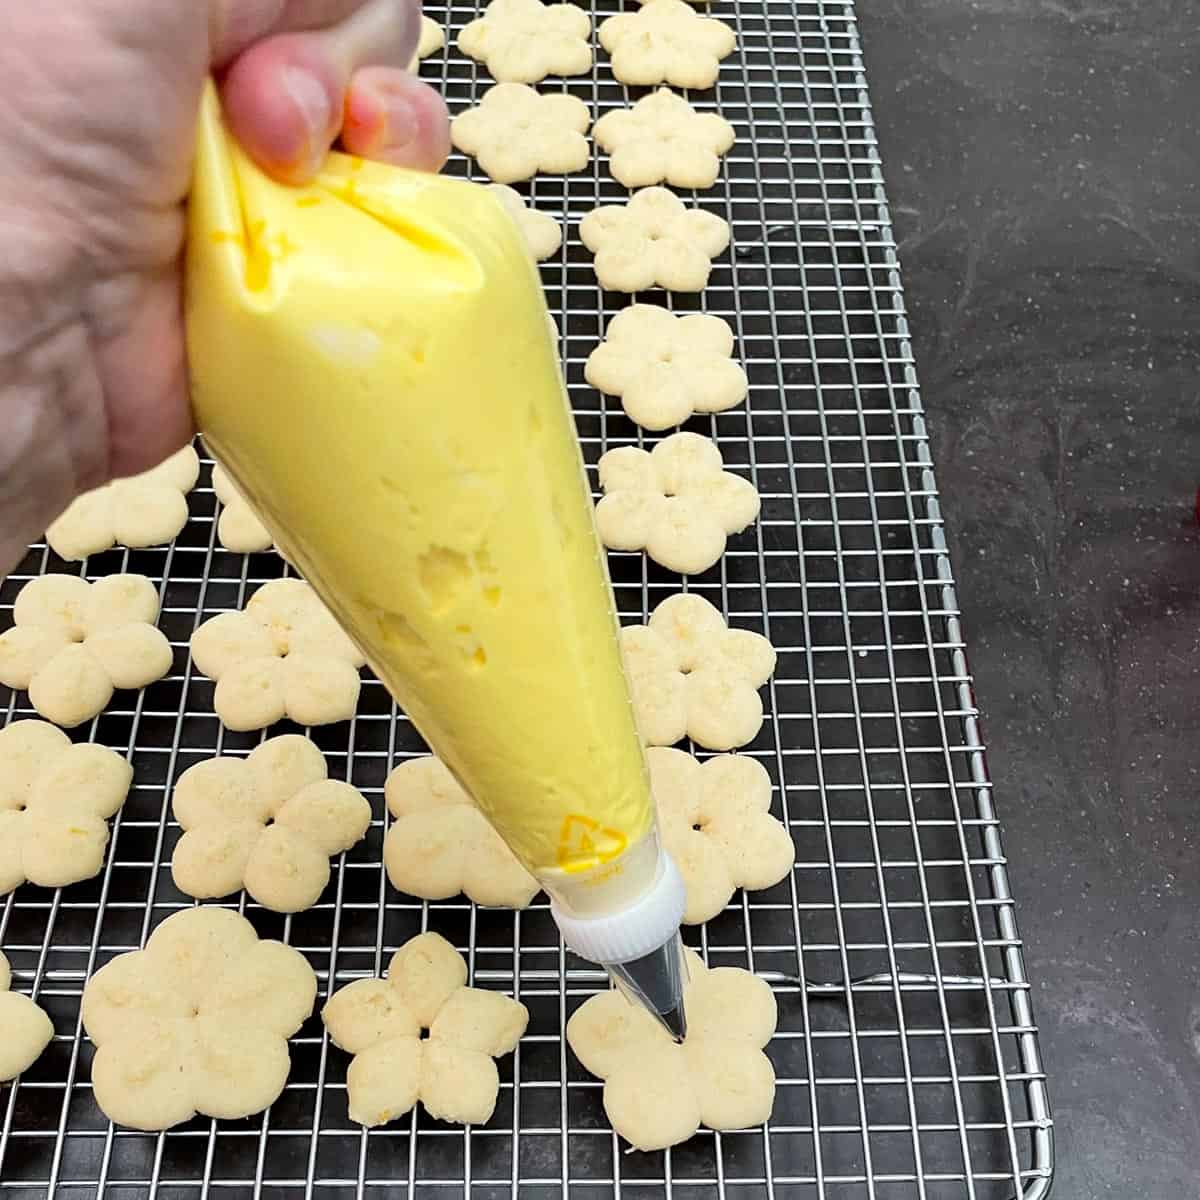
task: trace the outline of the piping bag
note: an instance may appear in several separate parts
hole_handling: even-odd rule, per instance
[[[646,1007],[677,1038],[684,1036],[683,884],[659,840],[648,776],[618,647],[615,605],[540,278],[515,223],[485,187],[331,153],[318,179],[301,189],[276,183],[257,168],[227,131],[212,84],[203,99],[188,222],[186,321],[195,421],[209,446],[259,513],[278,545],[357,642],[374,671],[549,897],[567,947],[606,968],[623,992]]]

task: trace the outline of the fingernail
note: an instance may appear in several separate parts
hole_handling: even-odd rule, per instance
[[[281,73],[281,87],[295,105],[305,127],[310,143],[320,143],[327,139],[331,124],[332,113],[327,90],[313,74],[295,67],[287,67]]]
[[[419,135],[419,116],[413,105],[398,96],[384,96],[383,101],[384,120],[380,138],[379,149],[381,153],[399,150],[411,144]]]

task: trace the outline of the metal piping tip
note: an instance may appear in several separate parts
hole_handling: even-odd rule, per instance
[[[647,955],[624,963],[606,965],[607,970],[619,988],[631,1002],[639,1005],[652,1015],[676,1042],[681,1042],[687,1034],[687,1024],[684,1006],[684,991],[688,981],[680,937],[676,933],[671,939]]]
[[[684,1009],[682,1005],[677,1008],[656,1014],[659,1021],[671,1036],[676,1043],[682,1043],[687,1033],[687,1023]]]

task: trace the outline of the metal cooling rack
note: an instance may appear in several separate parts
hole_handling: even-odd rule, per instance
[[[626,1153],[604,1122],[599,1085],[577,1066],[559,1033],[567,1016],[603,979],[562,951],[544,901],[519,914],[409,901],[387,887],[381,865],[384,778],[393,762],[423,747],[378,683],[367,681],[355,720],[312,733],[337,774],[362,788],[377,812],[368,840],[338,863],[324,903],[289,920],[245,905],[259,931],[302,948],[319,973],[321,992],[382,968],[393,948],[418,930],[434,927],[466,951],[475,983],[513,990],[531,1009],[530,1035],[500,1068],[504,1082],[496,1116],[470,1135],[420,1114],[368,1135],[347,1120],[343,1054],[325,1044],[315,1018],[292,1043],[293,1072],[285,1093],[265,1116],[243,1122],[194,1121],[161,1137],[113,1130],[94,1107],[78,1010],[83,980],[113,954],[137,947],[164,916],[187,901],[172,888],[168,864],[177,835],[165,798],[181,771],[216,752],[248,751],[257,738],[223,731],[212,714],[212,684],[192,672],[185,647],[201,619],[241,604],[259,583],[285,569],[273,555],[237,556],[218,548],[207,466],[184,534],[167,550],[108,553],[83,565],[88,578],[133,569],[162,582],[162,627],[176,649],[174,673],[136,697],[124,694],[81,735],[129,753],[137,774],[101,878],[57,893],[26,887],[0,903],[0,943],[13,962],[16,988],[32,993],[55,1020],[56,1040],[18,1085],[0,1092],[0,1196],[390,1195],[496,1197],[621,1197],[1043,1198],[1049,1190],[1053,1153],[1044,1078],[941,523],[852,5],[838,0],[717,0],[712,11],[736,26],[740,49],[723,64],[717,91],[692,99],[733,121],[739,137],[716,188],[691,199],[731,220],[735,242],[701,297],[673,297],[674,308],[715,311],[732,321],[753,386],[747,406],[691,424],[716,436],[729,466],[757,482],[763,517],[694,588],[720,605],[734,624],[766,633],[780,652],[762,734],[748,750],[767,765],[798,849],[792,877],[772,890],[743,896],[691,938],[715,964],[749,965],[774,982],[782,1020],[770,1050],[780,1085],[768,1128],[701,1136],[667,1154]],[[583,383],[583,363],[625,298],[599,293],[576,223],[593,204],[625,199],[599,157],[585,174],[538,180],[526,190],[539,208],[569,219],[567,245],[544,270],[586,458],[641,438],[616,406]],[[680,582],[634,555],[612,556],[622,618],[637,622]],[[421,72],[445,87],[456,112],[491,82],[454,49],[454,34],[480,7],[454,4],[448,45]],[[600,112],[630,101],[601,54],[592,78],[564,85]],[[0,628],[27,577],[64,566],[39,544],[0,590]],[[26,696],[0,693],[8,720],[29,714]],[[621,0],[595,0],[597,19],[619,9]],[[446,5],[426,7],[445,26]]]

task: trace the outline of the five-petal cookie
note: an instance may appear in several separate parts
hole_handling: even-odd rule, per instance
[[[73,745],[60,728],[42,721],[23,719],[0,730],[0,897],[27,881],[43,887],[61,887],[95,877],[102,868],[109,835],[107,820],[124,804],[132,779],[132,768],[124,758],[109,749],[93,744]]]
[[[49,574],[31,579],[16,597],[13,613],[15,625],[0,637],[0,684],[28,691],[31,704],[43,718],[70,729],[100,714],[116,689],[139,689],[165,676],[172,666],[172,650],[165,636],[155,627],[159,606],[157,590],[145,576],[130,574],[111,575],[91,584],[76,576]]]
[[[11,990],[11,970],[6,956],[0,952],[0,1084],[19,1076],[36,1061],[53,1038],[54,1030],[49,1017],[31,998]]]
[[[171,542],[187,523],[189,513],[186,495],[197,483],[200,459],[190,444],[169,457],[155,468],[129,478],[117,480],[79,496],[46,530],[47,543],[64,560],[81,560],[115,546],[143,548]]]
[[[427,16],[422,15],[421,19],[418,46],[407,68],[410,73],[416,73],[419,69],[420,62],[442,48],[445,43],[445,37],[442,28],[438,23]]]
[[[192,658],[197,670],[215,680],[214,709],[224,724],[232,730],[262,729],[285,717],[310,727],[348,719],[356,710],[360,689],[359,669],[366,661],[305,581],[288,578],[267,582],[250,598],[244,611],[224,612],[201,624],[191,638]]]
[[[628,108],[609,111],[597,120],[593,130],[596,142],[609,154],[611,175],[628,188],[639,188],[664,182],[680,188],[701,190],[713,186],[718,174],[721,156],[734,146],[735,134],[732,125],[717,113],[698,112],[686,99],[662,87]]]
[[[723,460],[716,443],[698,434],[680,431],[657,444],[650,452],[633,446],[615,448],[602,456],[597,466],[604,495],[596,509],[596,522],[603,543],[611,549],[631,551],[645,550],[651,559],[670,570],[692,575],[711,568],[725,552],[727,536],[741,531],[758,519],[760,496],[750,481],[723,470]]]
[[[585,134],[590,125],[590,113],[584,101],[564,93],[538,93],[534,88],[518,83],[497,83],[484,93],[478,105],[457,115],[450,124],[453,145],[476,158],[481,168],[493,181],[504,184],[531,178],[539,172],[558,174],[580,171],[588,164],[589,148]]]
[[[330,857],[350,849],[365,836],[371,820],[371,807],[359,791],[346,782],[329,779],[325,760],[318,748],[301,735],[283,735],[263,742],[246,758],[218,757],[195,764],[181,775],[172,794],[173,814],[184,832],[174,851],[171,876],[184,894],[200,899],[224,897],[244,888],[255,901],[276,912],[300,913],[317,902],[330,879]]]
[[[620,398],[626,414],[640,427],[657,431],[680,425],[695,413],[713,413],[727,410],[744,401],[749,387],[746,372],[731,359],[735,337],[727,322],[705,312],[676,315],[656,305],[634,304],[618,313],[609,324],[605,341],[592,351],[585,366],[585,378],[592,387]]]
[[[762,1050],[774,1035],[778,1014],[773,992],[765,981],[738,967],[707,968],[693,951],[686,950],[690,980],[683,997],[689,1031],[682,1044],[676,1044],[657,1021],[615,989],[592,996],[570,1017],[565,1031],[569,1045],[586,1070],[604,1080],[603,1105],[614,1130],[639,1150],[660,1150],[687,1140],[703,1125],[715,1130],[741,1129],[765,1123],[774,1105],[775,1079],[773,1066]]]
[[[217,462],[212,469],[212,486],[222,508],[218,522],[218,538],[225,549],[240,553],[252,553],[270,549],[272,545],[272,536],[222,466]]]
[[[495,79],[506,82],[535,83],[552,74],[568,76],[584,74],[591,68],[593,56],[590,42],[591,20],[578,6],[569,3],[545,4],[538,0],[491,0],[482,16],[468,23],[459,34],[458,47],[464,54],[484,64]]]
[[[371,1128],[405,1116],[420,1100],[431,1115],[445,1121],[476,1125],[488,1122],[495,1108],[500,1082],[494,1058],[512,1052],[525,1030],[529,1015],[524,1005],[501,993],[467,987],[467,965],[454,948],[437,933],[428,932],[410,940],[393,956],[385,979],[361,979],[336,992],[322,1009],[322,1019],[333,1043],[354,1056],[346,1074],[350,1119]]]
[[[146,1131],[168,1129],[198,1114],[233,1121],[265,1110],[282,1094],[290,1068],[288,1041],[311,1012],[316,994],[316,976],[302,954],[278,941],[260,940],[251,923],[231,910],[213,907],[182,909],[157,926],[144,949],[116,956],[87,981],[82,997],[82,1021],[96,1050],[92,1065],[92,1089],[97,1106],[115,1123]]]
[[[651,746],[645,753],[663,842],[684,879],[687,900],[684,922],[695,925],[710,920],[727,905],[735,889],[760,890],[778,884],[791,870],[796,852],[788,829],[770,814],[772,788],[767,770],[752,757],[734,754],[715,756],[702,764],[686,751]]]
[[[647,625],[625,626],[621,631],[621,645],[641,738],[649,746],[669,746],[685,737],[710,750],[730,750],[748,744],[760,732],[764,709],[758,691],[774,670],[776,654],[767,638],[747,630],[728,628],[722,615],[706,599],[691,593],[672,596],[659,603]]]
[[[390,881],[399,890],[427,900],[441,900],[463,893],[477,905],[525,908],[541,887],[520,863],[442,762],[437,757],[427,756],[401,763],[390,773],[384,789],[388,809],[395,819],[384,843],[384,861]]]
[[[510,187],[500,184],[490,184],[489,188],[515,222],[536,261],[542,261],[553,255],[560,247],[562,240],[562,232],[558,222],[554,218],[527,205],[520,193]]]
[[[686,208],[681,200],[666,188],[650,187],[636,192],[626,204],[600,206],[586,215],[580,223],[580,238],[595,257],[595,271],[602,288],[623,292],[635,292],[657,286],[675,292],[701,292],[708,282],[713,259],[729,245],[730,229],[726,220],[703,210]]]
[[[682,88],[703,90],[713,87],[718,75],[720,60],[732,52],[736,43],[733,30],[722,21],[701,15],[683,0],[652,0],[638,11],[621,13],[607,18],[599,27],[600,42],[610,55],[613,74],[621,82],[635,86],[649,86],[666,83]]]

